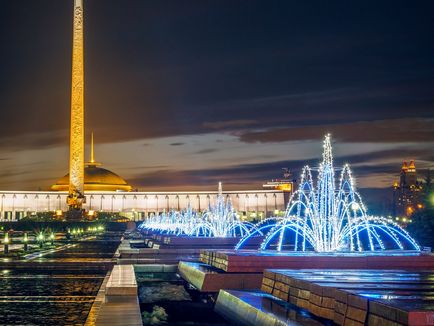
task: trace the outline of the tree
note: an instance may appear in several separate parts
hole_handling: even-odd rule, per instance
[[[407,230],[414,239],[422,246],[428,246],[434,248],[434,208],[430,207],[425,208],[417,211],[411,216],[412,223],[407,226]]]
[[[431,177],[431,172],[428,168],[427,173],[424,182],[422,186],[422,192],[421,197],[424,207],[429,208],[433,208],[434,206],[434,189]]]
[[[408,225],[407,229],[410,234],[417,240],[420,245],[424,246],[428,246],[434,248],[434,191],[432,182],[430,169],[428,169],[427,174],[422,187],[421,199],[423,204],[423,208],[414,212],[411,217],[412,223]]]

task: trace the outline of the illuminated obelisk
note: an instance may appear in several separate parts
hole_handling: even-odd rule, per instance
[[[83,0],[74,0],[73,33],[72,73],[71,108],[70,137],[70,153],[69,184],[69,193],[67,201],[69,208],[68,217],[73,219],[81,217],[82,211],[82,205],[85,201],[84,194],[84,51],[83,8]]]

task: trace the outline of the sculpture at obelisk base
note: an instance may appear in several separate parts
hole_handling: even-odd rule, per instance
[[[69,209],[67,216],[68,219],[80,219],[83,215],[82,205],[85,201],[84,192],[84,44],[83,21],[84,17],[83,12],[83,0],[74,0],[73,35],[72,75],[71,104],[70,144],[69,194],[68,195],[67,202]]]

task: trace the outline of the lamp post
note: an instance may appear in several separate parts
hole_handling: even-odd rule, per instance
[[[23,241],[24,245],[24,251],[28,251],[28,237],[27,233],[24,233]]]
[[[54,244],[55,235],[52,231],[50,235],[51,245],[55,245]]]
[[[71,232],[70,228],[67,228],[66,230],[66,234],[65,235],[67,240],[70,240],[71,236]]]
[[[39,247],[42,248],[43,246],[44,239],[44,235],[42,231],[38,234],[37,239],[38,243],[39,241]]]
[[[4,254],[8,254],[9,252],[9,239],[8,232],[6,232],[4,238]]]

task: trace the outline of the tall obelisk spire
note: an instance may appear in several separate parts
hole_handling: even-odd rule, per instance
[[[68,205],[71,210],[77,210],[81,211],[82,204],[84,201],[84,55],[83,0],[74,0],[73,35],[72,72],[71,110],[70,139],[70,153],[69,186]]]

